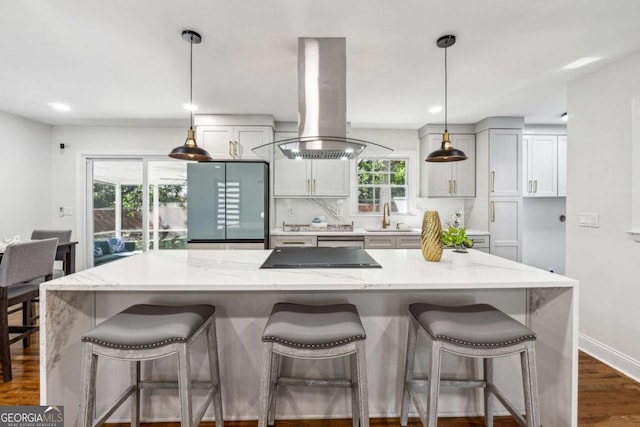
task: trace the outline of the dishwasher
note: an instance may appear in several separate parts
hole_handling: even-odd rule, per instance
[[[317,237],[317,247],[353,247],[364,248],[364,236],[359,235],[357,236],[323,236],[321,235]]]

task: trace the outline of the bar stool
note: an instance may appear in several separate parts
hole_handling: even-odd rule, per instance
[[[131,397],[131,425],[138,427],[140,422],[140,390],[146,388],[178,388],[180,397],[181,417],[181,426],[188,427],[198,425],[212,400],[215,411],[216,427],[223,427],[223,417],[214,314],[216,307],[209,305],[170,306],[146,305],[134,305],[106,320],[88,332],[83,337],[82,396],[80,412],[81,426],[90,427],[102,425],[128,397]],[[95,393],[98,356],[131,362],[130,374],[131,384],[105,412],[94,421]],[[140,369],[141,361],[163,358],[177,353],[178,361],[178,382],[140,380]],[[204,332],[206,337],[211,381],[192,381],[190,374],[190,346]],[[191,389],[197,387],[210,389],[207,399],[194,418],[191,397]]]
[[[263,369],[261,381],[259,427],[265,427],[274,424],[277,392],[280,386],[296,385],[342,387],[351,387],[352,397],[353,426],[369,427],[365,351],[365,341],[366,335],[356,308],[352,304],[316,305],[307,305],[288,303],[276,303],[273,308],[263,332]],[[326,359],[349,356],[351,379],[318,379],[287,377],[280,377],[281,356],[302,359]]]
[[[534,332],[506,314],[487,304],[477,304],[451,307],[420,303],[409,305],[410,319],[407,343],[401,415],[401,426],[407,426],[409,405],[412,399],[424,427],[436,427],[439,386],[472,387],[484,387],[485,426],[493,427],[494,396],[502,403],[521,426],[532,427],[540,427],[540,423],[534,345],[536,337]],[[518,412],[513,404],[493,383],[493,358],[512,355],[520,354],[521,359],[526,415],[526,419]],[[441,358],[442,351],[462,356],[483,359],[484,376],[483,380],[445,380],[440,378]],[[418,330],[431,347],[431,359],[427,381],[414,379],[413,374],[416,349],[416,341]],[[426,382],[428,386],[427,411],[418,397],[417,387]]]

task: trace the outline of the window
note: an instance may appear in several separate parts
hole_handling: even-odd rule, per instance
[[[358,213],[382,212],[384,203],[389,203],[392,212],[403,213],[408,213],[408,202],[407,198],[408,190],[407,167],[408,159],[358,159],[357,165],[358,201]]]

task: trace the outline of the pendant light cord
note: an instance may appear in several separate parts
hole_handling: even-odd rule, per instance
[[[193,34],[191,34],[190,37],[190,103],[189,107],[190,113],[190,128],[192,131],[193,127],[193,108],[192,95],[192,91],[193,83],[192,85],[193,75],[193,71],[192,73],[193,65],[193,54],[192,56],[193,48]],[[445,49],[445,53],[446,55],[446,51]]]
[[[448,104],[447,99],[447,89],[448,85],[447,80],[447,49],[446,46],[444,50],[445,56],[445,63],[444,61],[445,68],[444,66],[445,72],[445,132],[448,132],[447,119]]]

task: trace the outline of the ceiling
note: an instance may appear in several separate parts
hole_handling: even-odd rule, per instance
[[[194,102],[204,114],[272,114],[277,121],[297,121],[297,37],[347,37],[347,118],[354,127],[417,128],[427,123],[442,123],[444,113],[428,114],[429,107],[444,104],[443,50],[434,45],[439,36],[450,33],[458,37],[456,45],[448,49],[449,81],[449,122],[473,123],[490,116],[525,116],[525,123],[560,123],[559,117],[566,107],[566,83],[640,49],[640,0],[499,0],[483,1],[461,0],[320,0],[58,0],[0,1],[0,110],[50,124],[155,124],[188,125],[188,114],[182,105],[189,99],[189,46],[179,35],[187,27],[201,33],[204,43],[194,46]],[[601,57],[600,61],[575,70],[564,70],[563,66],[584,56]],[[60,102],[72,106],[69,112],[54,111],[47,103]]]

